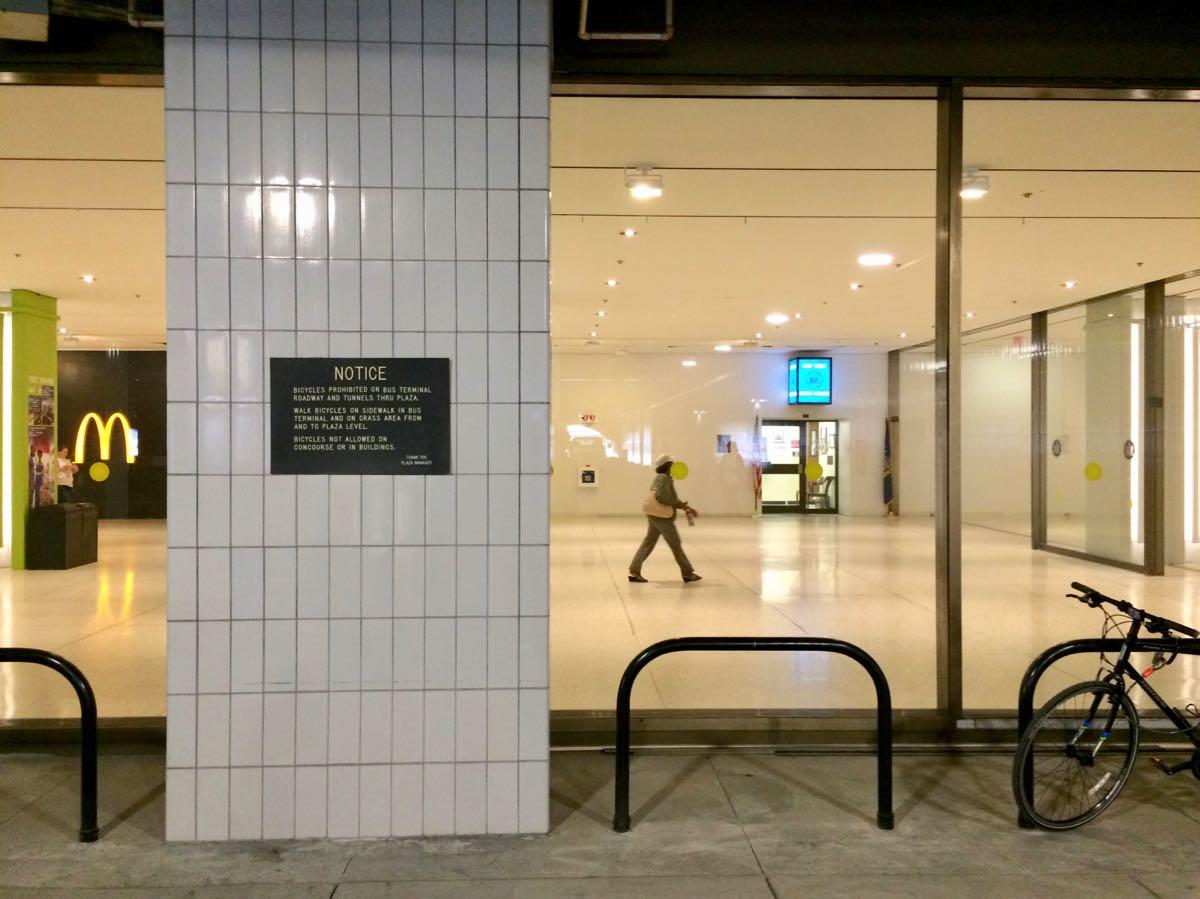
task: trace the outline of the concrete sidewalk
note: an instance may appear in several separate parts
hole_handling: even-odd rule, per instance
[[[421,840],[164,844],[163,757],[112,755],[101,760],[101,842],[87,846],[74,842],[78,819],[77,767],[73,756],[0,754],[0,896],[556,897],[987,896],[1200,896],[1200,783],[1186,773],[1167,779],[1142,758],[1135,776],[1113,808],[1093,824],[1068,835],[1023,831],[1016,828],[1008,755],[901,756],[896,763],[896,830],[885,833],[874,828],[874,760],[871,756],[646,754],[633,762],[633,830],[625,836],[611,832],[613,757],[596,752],[555,753],[551,767],[551,833],[543,837],[455,837]]]

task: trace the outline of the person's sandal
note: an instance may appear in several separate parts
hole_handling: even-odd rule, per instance
[[[628,576],[629,583],[647,583],[648,581],[644,577],[630,573]]]
[[[702,577],[694,572],[688,575],[682,577],[684,583],[690,583],[702,580]]]

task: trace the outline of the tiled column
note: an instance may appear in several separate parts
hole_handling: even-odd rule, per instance
[[[548,0],[228,0],[169,0],[167,8],[166,59],[169,342],[169,617],[167,837],[201,840],[544,831],[548,825],[548,389],[547,280]],[[272,356],[447,356],[453,361],[455,474],[446,477],[270,476],[266,377]]]

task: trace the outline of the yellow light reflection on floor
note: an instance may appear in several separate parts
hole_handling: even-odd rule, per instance
[[[96,613],[98,618],[104,618],[111,619],[112,615],[110,600],[110,590],[109,577],[107,572],[101,572],[99,580],[99,589],[97,594]]]
[[[123,599],[121,613],[122,619],[128,618],[132,609],[133,598],[134,594],[135,572],[131,569],[127,569],[125,573],[124,580]]]

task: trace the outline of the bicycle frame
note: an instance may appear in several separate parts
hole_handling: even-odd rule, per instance
[[[1125,680],[1126,676],[1143,690],[1151,700],[1175,726],[1196,748],[1200,750],[1200,736],[1196,735],[1200,728],[1188,721],[1149,684],[1148,679],[1130,663],[1129,658],[1133,651],[1133,646],[1139,638],[1142,622],[1138,620],[1134,620],[1122,644],[1113,672],[1103,679],[1117,687],[1123,695],[1128,695],[1130,689]],[[1110,728],[1116,709],[1114,705],[1108,725]],[[1093,716],[1099,701],[1099,696],[1092,710]]]

